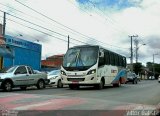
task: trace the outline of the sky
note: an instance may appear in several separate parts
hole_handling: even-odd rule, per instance
[[[153,54],[159,54],[154,57],[155,63],[160,63],[160,13],[159,8],[160,4],[160,0],[0,0],[0,23],[3,23],[3,11],[7,12],[6,34],[19,38],[42,44],[42,60],[49,56],[66,53],[68,36],[69,34],[70,40],[70,47],[77,45],[90,44],[97,44],[102,46],[117,53],[119,53],[127,57],[127,62],[130,63],[131,36],[136,35],[139,37],[133,37],[133,59],[135,63],[135,45],[134,41],[139,40],[138,49],[139,58],[138,56],[138,62],[141,62],[145,65],[146,62],[153,62]]]

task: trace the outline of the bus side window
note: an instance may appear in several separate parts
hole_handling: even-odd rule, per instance
[[[123,64],[122,63],[123,67],[126,67],[126,58],[124,57],[122,58],[123,62],[122,60]]]
[[[113,52],[113,58],[112,56],[113,60],[113,66],[117,65],[116,64],[116,56]]]
[[[105,54],[104,57],[99,57],[99,61],[98,66],[106,65],[105,64]]]
[[[115,65],[118,66],[119,66],[118,56],[119,55],[115,54]]]
[[[110,55],[109,51],[105,51],[105,64],[109,65],[110,63]]]
[[[113,53],[110,53],[110,64],[113,65],[114,64],[113,61],[114,63],[113,58]]]
[[[121,67],[123,63],[123,61],[122,56],[119,56],[119,61]]]

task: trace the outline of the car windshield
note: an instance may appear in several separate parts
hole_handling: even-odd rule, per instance
[[[18,66],[14,66],[9,68],[5,71],[8,73],[13,72],[17,67]]]
[[[8,73],[13,72],[16,67],[17,66],[12,66],[14,67],[2,68],[4,69],[0,70],[0,73]]]
[[[128,73],[128,76],[133,76],[133,73]]]
[[[56,75],[60,74],[60,70],[54,70],[50,72],[49,71],[48,75]]]
[[[73,48],[69,49],[65,55],[63,62],[63,67],[89,67],[93,65],[97,62],[98,52],[98,51],[97,47],[76,47],[78,48]]]

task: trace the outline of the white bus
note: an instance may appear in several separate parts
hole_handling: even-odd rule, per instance
[[[88,86],[86,85],[94,86],[98,89],[103,89],[104,86],[107,85],[120,86],[121,84],[126,82],[126,57],[123,56],[101,47],[97,45],[82,45],[80,46],[76,46],[68,49],[65,55],[64,54],[63,62],[61,68],[61,73],[62,83],[69,86],[70,89],[78,88],[80,86]]]

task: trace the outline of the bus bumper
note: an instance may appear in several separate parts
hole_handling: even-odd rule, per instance
[[[65,85],[77,84],[80,85],[93,85],[101,83],[100,82],[100,78],[96,78],[96,75],[94,74],[90,75],[86,75],[85,77],[81,76],[83,77],[75,77],[61,76],[62,78],[62,83]]]

